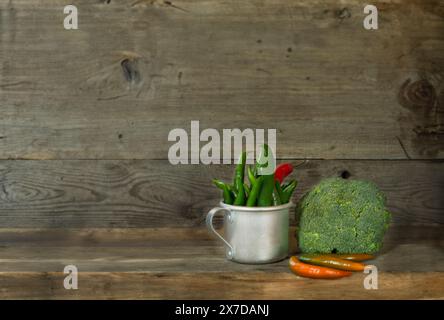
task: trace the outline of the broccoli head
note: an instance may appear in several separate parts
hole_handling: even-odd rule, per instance
[[[298,234],[298,243],[302,252],[311,253],[375,253],[381,248],[384,234],[388,227],[390,220],[390,215],[385,206],[385,197],[375,184],[366,181],[352,180],[337,178],[330,178],[322,181],[303,196],[296,208],[296,218],[299,223]]]

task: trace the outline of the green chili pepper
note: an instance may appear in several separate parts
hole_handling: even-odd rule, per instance
[[[250,167],[252,166],[248,166],[247,169],[248,177],[251,185],[252,185],[256,182],[256,178],[254,173],[253,170],[255,170]]]
[[[231,192],[229,189],[228,185],[221,181],[220,180],[214,179],[213,182],[216,186],[216,187],[220,188],[223,192],[224,203],[227,204],[233,204],[233,197]]]
[[[283,203],[287,203],[289,202],[294,191],[297,185],[297,181],[296,180],[292,180],[283,190],[283,198],[281,199]]]
[[[238,205],[241,206],[245,205],[245,199],[246,201],[244,186],[244,177],[246,158],[246,152],[244,151],[241,155],[239,159],[239,161],[236,167],[234,182],[234,188],[237,193],[236,197],[234,201],[234,205]]]
[[[244,184],[244,189],[246,196],[246,198],[248,198],[250,193],[250,188],[245,182]]]
[[[296,180],[291,180],[284,188],[283,186],[283,191],[285,192],[291,189],[295,189],[298,183]]]
[[[238,206],[242,206],[245,205],[245,194],[244,185],[242,184],[240,184],[238,189],[236,198],[235,199],[233,204]]]
[[[281,205],[282,204],[280,196],[276,188],[277,187],[275,187],[272,194],[273,204],[275,206]]]
[[[283,190],[281,185],[279,181],[275,181],[275,188],[278,193],[279,196],[281,200],[281,203],[284,197],[283,196]]]
[[[230,184],[227,184],[228,189],[233,200],[234,202],[234,198],[235,200],[237,194],[234,190],[234,186]]]
[[[234,181],[234,191],[237,191],[239,188],[241,183],[242,185],[244,181],[244,175],[246,159],[246,152],[242,152],[239,158],[239,160],[235,170]]]
[[[274,176],[273,174],[271,175],[267,175],[263,176],[264,178],[263,184],[259,195],[258,202],[258,206],[262,207],[267,206],[271,206],[273,202],[273,197],[272,199],[274,187]]]
[[[273,203],[273,191],[275,187],[274,178],[274,171],[275,167],[273,155],[271,150],[268,145],[264,144],[261,152],[258,158],[256,165],[257,171],[260,176],[266,166],[267,168],[272,170],[271,174],[263,175],[263,181],[261,190],[258,198],[257,205],[261,207],[267,206],[271,206]]]
[[[261,189],[263,180],[263,176],[259,176],[256,180],[254,184],[251,186],[251,190],[249,196],[247,200],[247,207],[252,207],[256,206],[257,199]]]
[[[253,175],[257,180],[258,175],[257,174],[257,169],[255,165],[253,166],[252,167],[252,171]]]

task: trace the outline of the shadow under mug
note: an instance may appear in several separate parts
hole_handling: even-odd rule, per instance
[[[232,261],[249,264],[261,264],[274,262],[282,260],[288,256],[289,240],[289,214],[290,208],[294,206],[291,202],[280,206],[264,207],[249,207],[228,205],[221,202],[219,207],[215,207],[208,212],[206,219],[206,224],[209,231],[216,235],[226,246],[226,258]],[[213,224],[213,217],[219,213],[224,214],[224,237],[216,231]]]

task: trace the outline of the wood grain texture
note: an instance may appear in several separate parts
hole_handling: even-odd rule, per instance
[[[66,229],[0,229],[0,272],[54,272],[63,271],[64,265],[75,264],[81,272],[169,272],[173,273],[190,272],[252,272],[284,273],[288,271],[288,260],[266,265],[249,265],[233,263],[225,260],[223,245],[203,228],[171,228],[75,229]],[[438,225],[418,225],[416,226],[395,226],[389,229],[384,239],[384,246],[376,259],[368,262],[377,266],[379,271],[390,272],[444,272],[443,227]],[[298,253],[295,228],[291,228],[289,236],[289,255]]]
[[[219,191],[211,184],[211,179],[216,177],[228,181],[232,179],[233,166],[228,165],[206,166],[179,165],[174,167],[164,160],[108,161],[78,160],[23,161],[0,161],[0,226],[5,227],[28,227],[32,228],[51,227],[89,227],[160,227],[164,226],[187,227],[202,225],[208,210],[218,204],[221,196]],[[376,182],[388,197],[388,206],[393,215],[393,224],[430,223],[444,223],[444,204],[442,195],[444,190],[444,162],[414,161],[359,161],[317,160],[308,162],[295,169],[294,177],[300,181],[294,197],[295,202],[310,188],[322,179],[331,176],[349,175],[351,179],[367,179]],[[293,161],[294,166],[301,164],[301,161]]]
[[[367,31],[361,26],[364,17],[362,0],[289,2],[284,0],[256,1],[177,0],[173,3],[159,0],[143,1],[75,1],[79,11],[79,30],[63,30],[65,0],[26,1],[28,0],[1,1],[0,66],[0,159],[166,159],[169,146],[167,135],[172,128],[189,128],[190,120],[200,120],[202,128],[276,128],[278,132],[278,154],[279,158],[378,159],[442,159],[444,155],[443,125],[444,121],[444,12],[442,2],[433,0],[374,1],[380,12],[379,31]]]
[[[79,30],[63,30],[65,0],[15,1],[0,1],[0,227],[0,298],[79,299],[115,298],[128,299],[395,299],[444,299],[444,80],[444,3],[438,0],[373,0],[379,11],[379,31],[363,30],[363,2],[356,0],[299,1],[151,0],[75,1],[79,11]],[[202,228],[206,212],[218,203],[221,194],[210,185],[213,177],[231,180],[232,166],[173,166],[167,162],[169,130],[176,128],[189,130],[190,120],[199,120],[201,128],[277,128],[277,157],[301,164],[295,159],[312,159],[295,170],[299,183],[294,202],[321,179],[330,176],[374,180],[386,194],[393,220],[380,254],[372,263],[380,269],[379,290],[364,290],[362,273],[336,282],[303,279],[290,274],[286,260],[271,265],[249,266],[225,261],[223,247]],[[63,289],[63,266],[75,263],[80,270],[79,291]],[[293,227],[290,235],[291,253],[298,251]]]
[[[385,239],[383,249],[376,259],[368,262],[379,268],[378,290],[366,290],[363,286],[364,273],[356,273],[352,277],[334,281],[304,279],[293,275],[288,268],[288,260],[266,265],[249,265],[233,263],[225,260],[222,245],[202,228],[88,229],[0,229],[0,298],[51,299],[256,299],[444,299],[444,258],[442,232],[442,226],[391,227]],[[79,290],[64,290],[63,285],[63,267],[69,264],[77,265],[79,272]],[[294,236],[290,238],[293,249],[295,240]]]
[[[271,274],[261,272],[251,273],[200,273],[197,281],[196,273],[161,273],[139,272],[123,273],[119,272],[107,273],[96,272],[92,273],[87,272],[80,275],[78,290],[67,290],[63,288],[63,280],[66,275],[60,272],[36,273],[0,273],[0,299],[202,299],[232,299],[236,300],[253,299],[321,299],[337,300],[342,299],[443,299],[444,272],[416,273],[381,273],[379,277],[379,290],[366,290],[363,286],[364,274],[358,274],[334,282],[326,280],[310,280],[297,277],[287,272],[283,273]]]

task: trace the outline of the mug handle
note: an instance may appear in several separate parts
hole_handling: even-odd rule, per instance
[[[232,259],[234,255],[234,250],[232,246],[217,232],[213,225],[213,219],[216,214],[221,211],[225,211],[225,214],[228,214],[228,219],[230,219],[230,210],[225,208],[217,207],[215,207],[208,212],[206,219],[206,224],[209,231],[216,235],[229,249],[227,255],[229,259]]]

